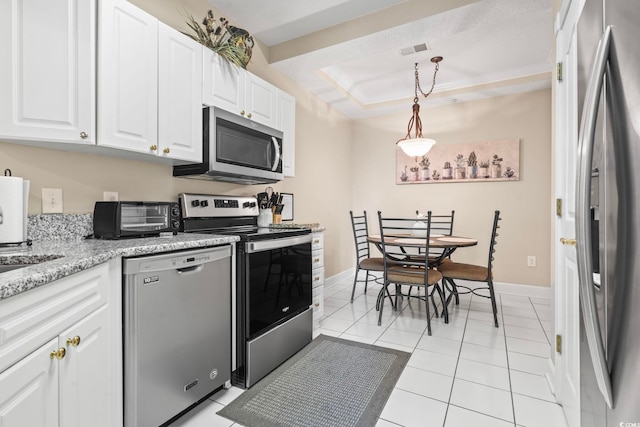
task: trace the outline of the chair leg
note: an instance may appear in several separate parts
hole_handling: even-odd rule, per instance
[[[459,305],[459,295],[458,293],[457,286],[452,278],[444,278],[443,276],[443,287],[447,287],[446,286],[448,283],[450,287],[450,294],[448,298],[447,302],[450,302],[451,298],[455,297],[456,306],[457,305]]]
[[[370,274],[368,270],[365,270],[366,274],[365,279],[364,294],[366,294],[368,285],[368,282]]]
[[[497,315],[497,306],[496,302],[494,289],[493,286],[492,279],[490,278],[487,283],[488,283],[490,294],[492,305],[494,317],[495,327],[499,327],[499,325]]]
[[[360,270],[360,269],[357,265],[356,270],[353,285],[351,298],[350,302],[353,303],[355,292],[358,276],[358,274]]]
[[[387,294],[388,292],[388,288],[387,290],[388,283],[385,283],[379,293],[378,300],[379,309],[378,322],[378,326],[381,326],[381,321],[384,304],[385,294],[385,290]],[[390,297],[390,301],[392,304],[392,301]]]
[[[427,295],[428,293],[427,288],[425,288],[425,299],[424,299],[426,307],[427,325],[427,329],[429,337],[430,336],[432,335],[430,317],[429,303],[429,299]]]
[[[436,318],[439,317],[437,306],[434,299],[433,295],[436,290],[436,286],[435,285],[433,290],[429,293],[428,291],[428,287],[429,286],[425,287],[425,294],[427,294],[428,294],[428,297],[425,295],[425,299],[427,300],[430,298],[432,303],[434,307],[434,315]]]
[[[449,324],[448,309],[447,305],[445,301],[444,287],[443,286],[442,290],[437,282],[435,285],[437,291],[438,291],[442,304],[442,316],[443,316],[445,320],[445,324]]]

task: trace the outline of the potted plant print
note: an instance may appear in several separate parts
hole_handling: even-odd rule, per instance
[[[512,178],[515,176],[515,172],[511,167],[507,166],[505,170],[505,171],[504,175],[508,178]]]
[[[440,179],[440,175],[438,171],[436,170],[434,170],[432,175],[432,179],[436,181]]]
[[[429,168],[430,164],[429,158],[425,156],[423,156],[421,162],[420,160],[421,174],[422,180],[426,181],[430,179],[430,172]]]
[[[491,178],[500,178],[502,177],[502,173],[501,162],[504,160],[496,154],[495,153],[492,160],[491,171]]]
[[[416,165],[409,168],[412,173],[412,180],[415,181],[419,181],[420,177],[419,172],[419,167]]]
[[[489,160],[485,160],[487,161],[481,161],[479,164],[479,176],[482,178],[489,178],[489,167],[490,163]]]
[[[443,180],[448,179],[452,179],[452,170],[450,162],[445,162],[442,171],[442,178]]]
[[[467,159],[467,178],[472,179],[473,179],[477,178],[478,174],[477,157],[474,151],[472,151]]]
[[[408,179],[407,168],[406,164],[404,167],[404,171],[402,172],[400,176],[400,180],[403,182],[406,182]]]
[[[458,154],[455,161],[456,163],[456,167],[454,172],[455,174],[455,179],[465,179],[465,174],[466,170],[465,165],[465,160],[462,154]]]

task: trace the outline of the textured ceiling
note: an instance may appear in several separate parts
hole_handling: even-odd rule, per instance
[[[414,63],[419,62],[421,86],[425,92],[430,88],[434,66],[429,59],[437,55],[443,57],[434,92],[428,99],[421,101],[422,108],[550,87],[551,53],[553,34],[551,0],[357,0],[274,0],[257,2],[253,0],[207,0],[213,6],[238,25],[246,29],[269,48],[270,64],[351,118],[379,115],[410,108],[414,90]],[[400,53],[402,49],[425,43],[427,50],[404,56]]]

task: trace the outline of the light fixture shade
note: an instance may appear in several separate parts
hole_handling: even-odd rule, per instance
[[[414,138],[412,139],[404,139],[397,142],[397,144],[403,151],[406,155],[413,157],[417,157],[425,155],[433,146],[436,142],[435,140],[427,138]]]

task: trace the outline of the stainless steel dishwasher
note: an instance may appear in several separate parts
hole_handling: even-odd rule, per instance
[[[231,270],[231,245],[123,259],[124,414],[126,427],[160,426],[170,420],[221,386],[230,387],[231,365],[231,307],[232,303]]]

